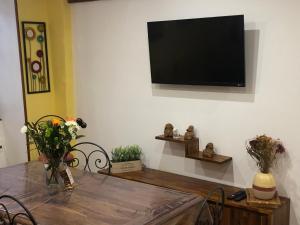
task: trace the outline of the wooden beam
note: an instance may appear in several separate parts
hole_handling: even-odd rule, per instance
[[[100,1],[98,0],[68,0],[68,3],[74,3],[85,2],[96,1]]]

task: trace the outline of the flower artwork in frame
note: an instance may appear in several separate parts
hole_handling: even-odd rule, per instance
[[[46,25],[44,22],[31,22],[23,21],[22,24],[23,39],[24,57],[26,80],[27,93],[30,94],[39,93],[50,92],[50,81],[49,77],[48,56],[47,46]]]

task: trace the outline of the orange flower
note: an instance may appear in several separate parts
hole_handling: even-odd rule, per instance
[[[58,125],[62,122],[58,119],[53,119],[52,122],[53,125],[56,126],[54,125]]]

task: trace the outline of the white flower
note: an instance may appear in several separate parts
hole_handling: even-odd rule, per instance
[[[78,136],[74,133],[71,134],[73,140],[75,140],[77,137]]]
[[[66,120],[65,125],[69,127],[74,126],[78,129],[76,130],[80,130],[80,126],[78,125],[76,121],[74,121],[70,120],[72,121],[67,121]]]
[[[65,124],[67,126],[71,126],[72,125],[76,126],[77,124],[77,122],[76,121],[70,120],[71,121],[66,121]]]
[[[24,125],[21,129],[20,132],[24,134],[27,133],[28,129],[27,126]]]

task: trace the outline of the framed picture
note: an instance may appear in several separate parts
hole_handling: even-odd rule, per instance
[[[50,92],[50,80],[49,75],[48,56],[47,45],[46,24],[43,22],[31,22],[24,21],[22,24],[23,40],[24,56],[24,60],[26,77],[26,81],[27,93],[30,94]]]

